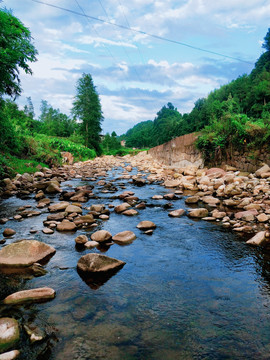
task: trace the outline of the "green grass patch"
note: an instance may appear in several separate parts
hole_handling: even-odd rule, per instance
[[[144,151],[148,151],[149,149],[150,148],[142,149],[138,149],[128,148],[122,147],[122,148],[114,150],[107,151],[107,153],[105,150],[104,155],[122,156],[129,155],[133,156],[138,154],[140,152]]]

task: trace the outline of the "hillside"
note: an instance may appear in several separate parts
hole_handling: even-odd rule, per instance
[[[195,102],[194,107],[189,114],[181,114],[170,102],[157,113],[156,119],[139,123],[121,137],[125,139],[128,146],[139,147],[151,147],[159,145],[175,137],[198,131],[202,131],[202,135],[199,140],[198,147],[205,152],[205,156],[208,157],[212,155],[216,148],[225,149],[230,144],[240,146],[244,144],[258,146],[269,143],[270,133],[270,28],[264,39],[263,47],[265,51],[260,57],[256,63],[254,68],[249,75],[245,74],[218,89],[213,90],[206,98],[199,99]]]

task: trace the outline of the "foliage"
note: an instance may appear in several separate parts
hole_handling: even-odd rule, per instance
[[[8,11],[2,8],[0,11],[0,86],[0,96],[6,94],[12,96],[20,95],[21,91],[19,75],[19,67],[27,74],[31,74],[32,72],[27,62],[32,62],[36,61],[37,50],[31,42],[32,40],[30,31],[22,24],[20,20],[15,17]]]
[[[93,82],[92,78],[90,74],[83,74],[79,80],[77,84],[77,93],[74,100],[73,105],[72,113],[81,121],[80,131],[84,138],[85,142],[85,146],[95,149],[98,155],[102,154],[101,153],[100,143],[101,123],[103,118],[100,101]]]
[[[113,131],[111,135],[108,132],[105,136],[101,144],[102,148],[104,154],[108,154],[112,151],[121,149],[121,144],[117,137],[116,133]]]
[[[41,114],[39,118],[40,122],[40,127],[39,132],[51,136],[68,137],[75,133],[79,129],[79,125],[77,123],[75,119],[71,119],[65,114],[61,113],[59,109],[55,109],[50,105],[49,105],[47,101],[42,100],[40,110],[41,110]]]
[[[81,144],[77,144],[69,140],[64,138],[54,137],[50,137],[39,134],[40,135],[36,135],[36,139],[39,141],[43,141],[45,143],[54,150],[58,151],[58,153],[63,152],[69,152],[73,155],[76,160],[80,160],[91,159],[95,157],[96,157],[96,155],[95,150],[91,149],[90,149]]]
[[[136,125],[126,133],[124,137],[122,137],[126,139],[126,146],[138,148],[149,147],[153,147],[161,144],[170,140],[177,135],[177,131],[182,121],[182,116],[174,106],[170,103],[168,103],[167,106],[163,106],[161,110],[157,113],[157,117],[152,121],[150,120],[142,122]]]

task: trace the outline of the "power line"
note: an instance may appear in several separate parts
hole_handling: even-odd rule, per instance
[[[95,28],[90,22],[82,7],[80,5],[78,1],[79,0],[75,0],[75,1],[77,4],[79,8],[82,12],[83,13],[82,17],[83,15],[92,28],[96,33],[98,37],[100,36],[96,29]],[[117,60],[116,59],[110,50],[106,45],[105,43],[104,45],[106,48],[109,54],[114,61],[116,64],[117,62]]]
[[[185,43],[175,40],[167,38],[153,34],[142,31],[128,26],[122,25],[101,19],[88,15],[84,13],[80,13],[72,10],[55,5],[43,1],[35,0],[30,0],[33,2],[41,4],[68,12],[72,13],[76,15],[81,16],[88,18],[107,24],[120,28],[138,33],[147,36],[160,40],[183,46],[199,51],[205,52],[210,54],[219,56],[235,60],[253,65],[255,63],[235,57],[216,52],[214,51],[208,50],[198,47]]]

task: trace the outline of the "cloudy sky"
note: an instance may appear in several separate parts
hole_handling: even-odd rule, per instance
[[[256,61],[263,51],[261,45],[269,27],[270,0],[139,0],[44,0],[43,4],[30,0],[3,0],[0,6],[10,9],[31,31],[34,43],[39,53],[37,62],[32,64],[33,76],[21,74],[23,93],[18,102],[22,107],[26,102],[26,97],[31,96],[37,116],[39,112],[41,99],[46,100],[54,107],[69,115],[76,89],[76,83],[83,73],[90,73],[100,97],[104,118],[103,133],[115,131],[119,136],[140,121],[153,120],[162,106],[170,102],[182,113],[190,112],[196,100],[207,95],[210,91],[245,73],[250,73]],[[221,54],[221,56],[198,50],[193,47]],[[132,31],[111,24],[121,25],[138,31]],[[160,37],[174,41],[163,41]],[[52,8],[44,3],[57,6]],[[147,36],[144,32],[155,36]],[[181,42],[192,47],[185,46]]]

